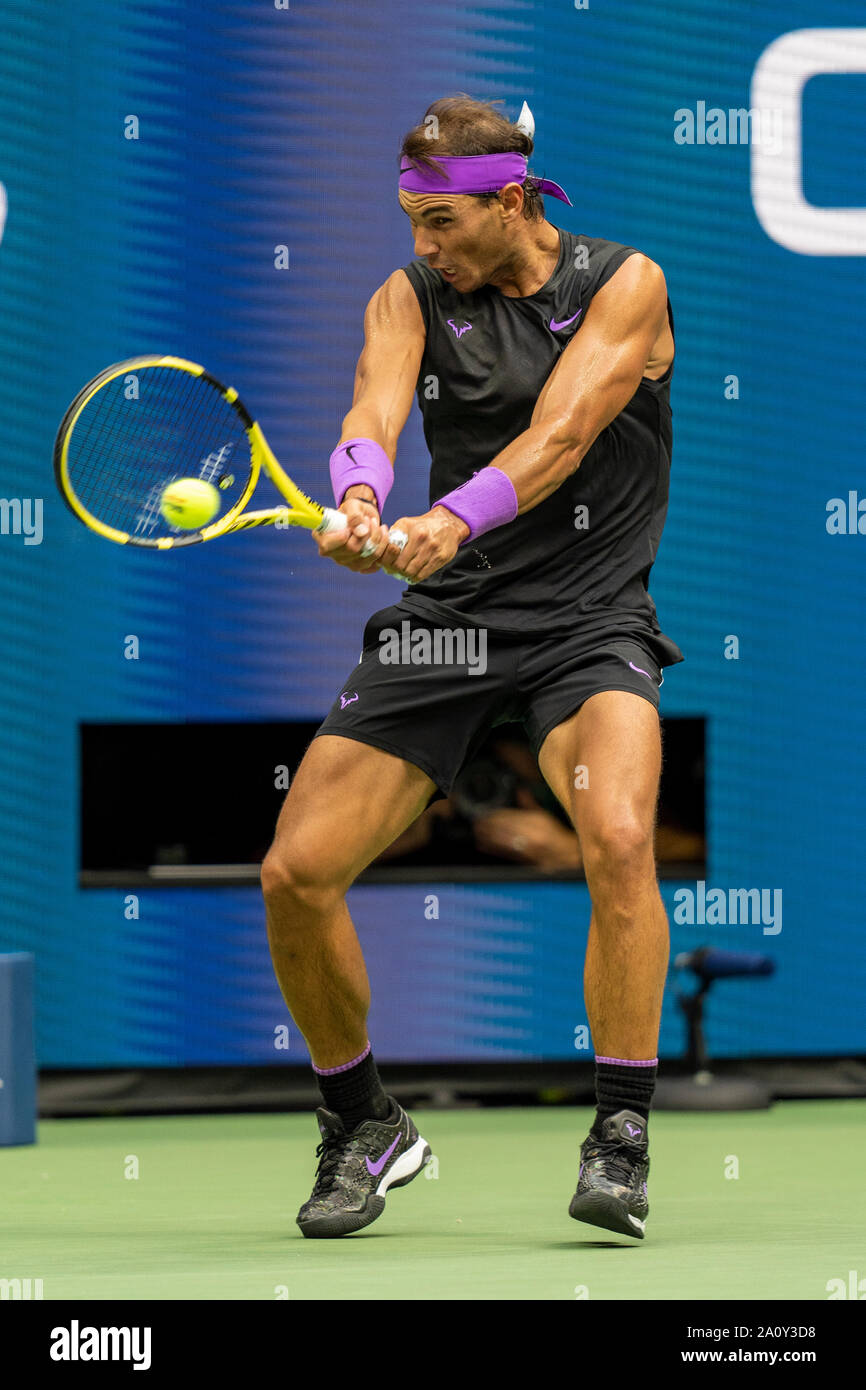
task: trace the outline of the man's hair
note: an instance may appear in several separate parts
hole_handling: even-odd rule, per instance
[[[470,156],[514,152],[530,157],[534,147],[533,139],[494,108],[504,103],[500,101],[483,102],[461,93],[435,101],[426,111],[423,120],[406,134],[402,142],[399,159],[409,158],[416,166],[443,174],[442,166],[437,163],[436,156]],[[544,220],[544,203],[533,178],[529,174],[523,186],[524,196],[523,216],[531,221]],[[480,198],[487,206],[498,197],[495,193],[467,195]]]

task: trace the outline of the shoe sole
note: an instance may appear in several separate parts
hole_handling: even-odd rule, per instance
[[[398,1158],[385,1175],[374,1193],[370,1195],[362,1211],[339,1212],[302,1223],[297,1223],[304,1236],[308,1238],[336,1238],[358,1231],[372,1224],[384,1211],[386,1194],[390,1189],[407,1185],[422,1171],[432,1156],[432,1151],[426,1141],[420,1135],[415,1143]]]
[[[576,1220],[638,1239],[643,1239],[645,1235],[645,1221],[641,1221],[627,1213],[622,1202],[611,1195],[601,1192],[589,1192],[572,1198],[568,1213]]]

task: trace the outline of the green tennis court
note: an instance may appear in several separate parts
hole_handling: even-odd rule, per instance
[[[566,1212],[577,1178],[578,1148],[594,1117],[591,1108],[411,1110],[438,1161],[431,1172],[390,1195],[384,1216],[367,1230],[342,1240],[305,1241],[295,1225],[295,1213],[312,1186],[318,1137],[313,1114],[53,1120],[40,1123],[38,1145],[0,1151],[5,1211],[1,1277],[41,1279],[44,1299],[412,1300],[737,1299],[827,1300],[827,1281],[866,1273],[862,1155],[866,1100],[782,1101],[768,1111],[705,1114],[655,1113],[651,1118],[650,1218],[644,1243],[613,1236],[572,1220]]]

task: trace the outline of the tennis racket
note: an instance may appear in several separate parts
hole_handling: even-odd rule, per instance
[[[174,356],[138,356],[112,365],[84,386],[68,408],[58,430],[54,450],[55,475],[60,492],[75,516],[95,533],[115,543],[166,550],[197,543],[264,525],[298,526],[324,533],[346,529],[346,516],[338,510],[319,505],[300,490],[277,461],[262,432],[233,389],[224,386],[201,366]],[[172,481],[194,477],[215,485],[220,497],[219,514],[197,530],[179,529],[163,516],[160,505],[164,490]],[[245,511],[263,470],[289,505]],[[408,540],[404,532],[394,529],[389,537],[401,550]],[[374,548],[369,540],[360,554],[366,558]]]

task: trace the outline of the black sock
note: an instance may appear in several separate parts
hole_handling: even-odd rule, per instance
[[[603,1058],[595,1057],[597,1112],[592,1131],[600,1137],[604,1119],[624,1109],[634,1111],[648,1121],[658,1068],[658,1058],[645,1062],[635,1063],[623,1059]]]
[[[338,1068],[320,1070],[314,1066],[320,1091],[326,1108],[336,1113],[342,1120],[348,1134],[366,1119],[384,1120],[391,1114],[391,1103],[382,1086],[368,1041],[366,1049],[359,1057]]]

